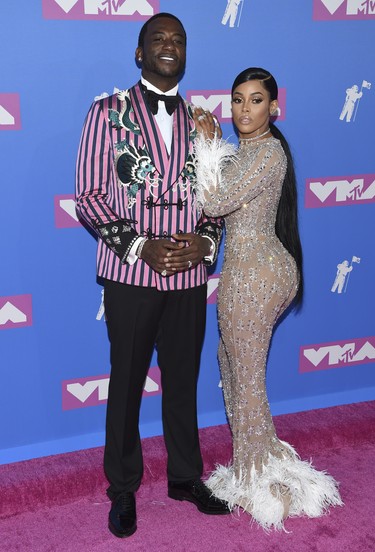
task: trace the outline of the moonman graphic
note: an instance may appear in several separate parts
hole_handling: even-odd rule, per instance
[[[346,90],[346,97],[344,105],[341,113],[339,118],[343,121],[346,116],[346,122],[350,122],[353,114],[356,101],[362,97],[363,93],[358,91],[359,89],[357,85],[354,85]]]
[[[228,0],[228,2],[222,21],[222,25],[226,25],[229,19],[229,27],[233,28],[236,20],[239,6],[241,4],[242,0]]]
[[[342,293],[345,281],[347,274],[351,272],[353,268],[353,266],[349,266],[349,262],[345,259],[343,262],[337,265],[337,272],[335,280],[331,289],[331,292],[335,292],[337,289],[337,293]]]

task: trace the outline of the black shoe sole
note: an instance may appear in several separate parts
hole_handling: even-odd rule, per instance
[[[205,508],[201,503],[196,500],[189,494],[179,491],[181,490],[168,489],[168,497],[175,500],[182,501],[188,501],[194,504],[200,512],[209,515],[225,515],[230,513],[229,509],[227,510],[214,510]]]
[[[136,525],[127,532],[125,533],[117,531],[110,521],[108,524],[108,528],[112,534],[119,538],[125,538],[129,537],[135,533],[137,529],[137,525]]]

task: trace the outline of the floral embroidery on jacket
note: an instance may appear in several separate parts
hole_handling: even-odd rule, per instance
[[[136,197],[139,190],[146,187],[147,180],[151,196],[158,198],[161,179],[145,146],[136,147],[133,142],[123,139],[115,144],[116,152],[116,165],[119,187],[127,187],[128,207],[132,208],[137,201]],[[117,95],[118,99],[123,103],[120,111],[109,109],[109,122],[118,130],[122,129],[137,135],[141,134],[140,127],[134,120],[134,111],[131,104],[129,90],[122,90]],[[179,188],[183,199],[187,198],[190,189],[194,194],[196,175],[196,162],[195,155],[190,152],[181,173],[181,179],[173,185],[174,192]],[[189,142],[193,142],[196,135],[196,131],[193,118],[192,105],[185,101],[189,118],[194,124],[190,125]]]
[[[139,125],[133,120],[134,116],[133,115],[134,111],[132,107],[130,97],[129,90],[123,90],[118,93],[117,97],[122,103],[122,107],[120,112],[114,109],[109,109],[109,120],[115,128],[120,129],[124,129],[135,134],[140,135],[141,133]]]
[[[135,192],[130,195],[134,195],[140,187],[145,185],[145,181],[148,176],[156,170],[145,147],[136,148],[133,144],[129,144],[125,141],[123,141],[115,146],[117,148],[121,148],[119,156],[117,158],[117,171],[120,182],[120,186],[128,186],[135,185],[137,188]]]

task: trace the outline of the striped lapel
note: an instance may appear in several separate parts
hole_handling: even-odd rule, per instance
[[[146,145],[151,158],[160,175],[164,177],[168,187],[172,185],[178,178],[184,166],[189,153],[189,145],[190,121],[185,103],[182,98],[173,116],[173,133],[170,157],[165,146],[164,141],[158,126],[153,116],[145,102],[141,87],[141,83],[139,82],[129,90],[130,94],[132,105]]]
[[[170,162],[163,138],[161,134],[158,126],[152,114],[145,103],[140,81],[129,90],[132,105],[146,146],[154,165],[161,176],[163,176],[169,172],[169,166]]]
[[[189,153],[189,134],[190,130],[189,119],[185,103],[181,98],[178,108],[175,110],[173,120],[173,135],[172,140],[170,161],[167,181],[169,186],[173,184],[178,179],[181,172],[182,171]]]

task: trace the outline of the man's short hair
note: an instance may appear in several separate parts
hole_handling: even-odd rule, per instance
[[[177,17],[172,14],[163,12],[154,15],[145,22],[140,31],[138,39],[138,47],[142,47],[143,49],[144,43],[144,39],[149,23],[161,17],[173,19],[179,23],[182,28],[183,31],[186,39],[186,32],[182,23]]]

